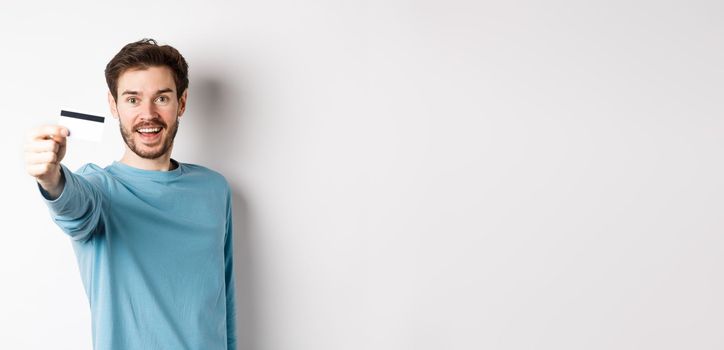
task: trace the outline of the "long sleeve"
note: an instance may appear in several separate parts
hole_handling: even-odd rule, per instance
[[[232,197],[229,184],[222,175],[202,166],[179,162],[175,169],[167,171],[145,170],[117,162],[104,168],[88,163],[72,173],[64,167],[65,185],[58,198],[45,200],[54,221],[73,239],[72,246],[76,255],[80,274],[90,306],[94,349],[189,349],[236,350],[237,344],[233,257]]]
[[[227,197],[227,217],[226,234],[224,246],[225,275],[226,289],[226,313],[227,335],[227,350],[236,350],[237,343],[236,334],[235,280],[233,264],[233,238],[232,207],[231,190]]]
[[[55,223],[75,241],[87,241],[99,226],[101,222],[103,199],[103,195],[100,189],[94,184],[82,176],[73,173],[63,165],[61,165],[62,171],[65,178],[65,184],[61,195],[57,198],[53,200],[49,200],[46,196],[43,190],[39,187]]]

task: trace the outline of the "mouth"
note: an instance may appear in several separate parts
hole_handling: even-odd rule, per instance
[[[157,126],[153,126],[155,127],[144,127],[138,128],[134,131],[136,132],[141,136],[142,140],[151,142],[156,140],[159,136],[161,131],[164,128]]]

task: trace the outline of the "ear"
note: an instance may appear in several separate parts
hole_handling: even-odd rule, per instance
[[[117,119],[120,117],[119,116],[116,104],[114,99],[113,96],[110,91],[108,91],[107,96],[110,109],[112,114],[115,119]]]
[[[178,116],[179,118],[183,115],[185,111],[187,98],[188,92],[188,88],[185,90],[184,91],[179,99],[179,103]]]

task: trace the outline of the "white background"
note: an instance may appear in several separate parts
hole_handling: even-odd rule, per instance
[[[163,1],[77,4],[71,1],[6,5],[0,12],[0,115],[4,132],[2,139],[0,275],[0,349],[90,349],[91,341],[89,310],[70,241],[52,222],[33,181],[24,171],[21,146],[28,128],[55,121],[61,107],[109,116],[103,68],[124,44],[149,36],[178,48],[190,63],[189,105],[176,140],[175,159],[202,164],[224,173],[234,189],[240,350],[615,349],[724,349],[724,189],[722,96],[724,92],[724,4],[720,1],[355,1],[265,1],[225,3]],[[124,151],[115,120],[109,120],[102,144],[71,142],[65,163],[74,169],[87,162],[108,165]]]

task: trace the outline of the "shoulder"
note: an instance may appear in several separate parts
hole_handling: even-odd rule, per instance
[[[230,186],[226,178],[220,173],[207,167],[196,164],[188,163],[179,163],[184,167],[185,175],[214,187],[222,188],[229,192]]]
[[[111,174],[107,170],[107,168],[103,168],[95,164],[91,163],[86,163],[77,169],[74,174],[78,175],[94,183],[106,183],[112,179]]]
[[[86,189],[90,189],[88,186],[104,192],[112,185],[113,180],[109,173],[104,169],[95,164],[89,163],[85,164],[73,171],[64,164],[60,163],[61,167],[67,185],[73,188],[78,186],[82,186]]]
[[[105,172],[105,169],[93,163],[87,163],[79,167],[75,172],[75,173],[83,175],[96,173],[99,172]]]

